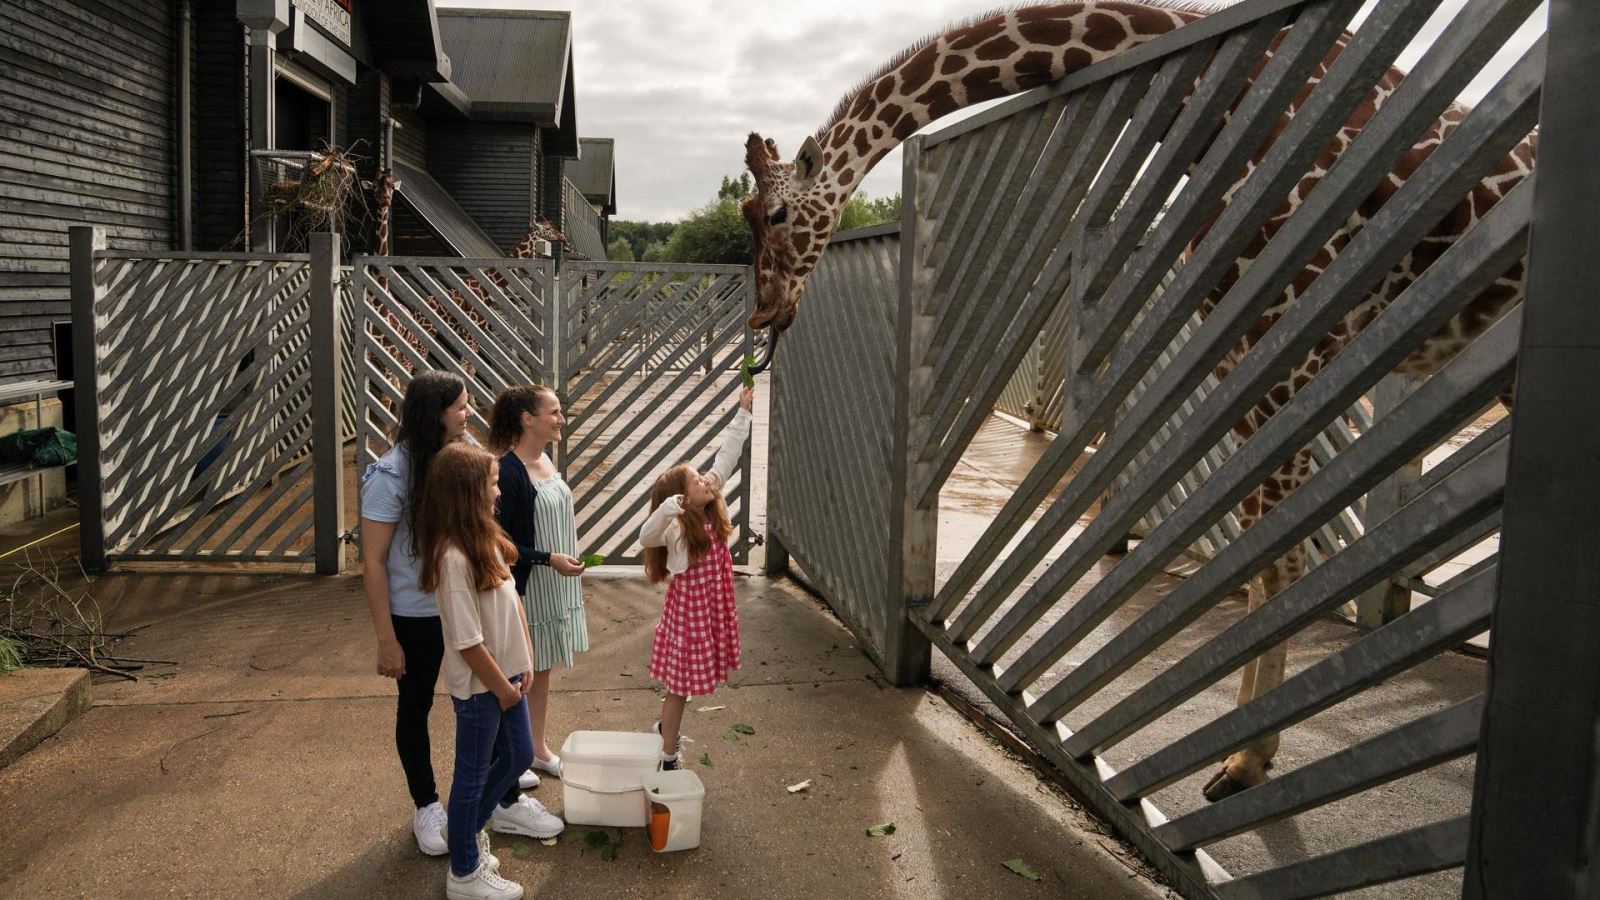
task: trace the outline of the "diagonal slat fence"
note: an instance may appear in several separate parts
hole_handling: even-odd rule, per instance
[[[1426,0],[1379,3],[1355,23],[1356,0],[1249,0],[905,145],[902,224],[836,237],[817,268],[775,374],[769,550],[796,563],[897,683],[921,680],[936,649],[1186,895],[1198,897],[1319,896],[1407,879],[1408,896],[1452,896],[1468,853],[1473,812],[1470,768],[1486,706],[1480,667],[1460,694],[1440,690],[1422,668],[1487,629],[1496,603],[1497,555],[1436,574],[1499,528],[1514,417],[1482,429],[1473,423],[1508,390],[1523,345],[1523,309],[1516,306],[1416,386],[1394,391],[1390,377],[1470,301],[1525,264],[1537,183],[1493,174],[1536,127],[1547,71],[1545,38],[1513,38],[1539,5],[1533,0],[1471,0],[1289,213],[1283,202],[1419,33],[1439,4]],[[940,545],[940,495],[983,423],[998,407],[1055,436],[975,542]],[[1476,203],[1465,231],[1246,437],[1234,429],[1486,177],[1506,190]],[[1279,746],[1286,748],[1268,781],[1206,805],[1198,785],[1243,747]],[[1310,547],[1310,569],[1247,613],[1231,601],[1259,573],[1300,546]],[[1305,451],[1310,475],[1246,528],[1237,511],[1266,478]],[[1355,600],[1403,590],[1405,605],[1332,641],[1317,624]],[[1287,643],[1298,648],[1280,686],[1228,702],[1232,678]],[[1380,204],[1361,206],[1416,142],[1446,115],[1451,125],[1426,160]],[[1286,829],[1336,838],[1253,856],[1233,849]],[[1496,52],[1510,61],[1469,113],[1451,105]],[[1353,712],[1368,694],[1399,691],[1412,705],[1378,721]],[[1385,792],[1406,778],[1430,778],[1431,796]],[[1314,727],[1320,755],[1308,758],[1296,745]],[[1172,582],[1166,573],[1185,557],[1187,576]],[[1248,244],[1277,215],[1270,241]],[[843,534],[842,521],[880,523]],[[1270,308],[1272,327],[1251,333]]]

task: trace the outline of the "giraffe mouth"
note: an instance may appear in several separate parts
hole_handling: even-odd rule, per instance
[[[771,366],[774,360],[778,342],[782,332],[775,328],[769,328],[765,336],[758,336],[756,340],[757,348],[757,361],[748,369],[752,375],[766,372]]]

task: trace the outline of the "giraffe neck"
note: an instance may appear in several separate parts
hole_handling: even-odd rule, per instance
[[[1104,0],[1028,7],[994,14],[950,31],[912,50],[843,100],[833,118],[815,134],[824,158],[811,195],[823,200],[825,227],[837,222],[837,214],[873,165],[921,127],[964,107],[1049,83],[1071,72],[1120,53],[1202,16],[1199,12],[1125,0]]]

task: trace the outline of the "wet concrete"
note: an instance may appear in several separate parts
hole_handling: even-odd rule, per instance
[[[1216,861],[1236,877],[1468,812],[1475,756],[1468,756],[1207,848]],[[1484,686],[1484,660],[1472,655],[1449,651],[1285,731],[1273,772],[1280,774],[1480,692]],[[1003,418],[992,417],[973,443],[942,494],[940,510],[939,578],[948,578],[1050,441],[1046,435],[1032,434]],[[1070,728],[1078,728],[1242,618],[1246,609],[1242,593],[1223,602],[1063,719]],[[1104,754],[1114,769],[1122,769],[1234,708],[1239,676],[1232,674]],[[1169,573],[1157,577],[1028,689],[1036,696],[1043,694],[1179,583],[1181,576]],[[1317,620],[1291,641],[1287,672],[1290,676],[1356,641],[1363,633],[1340,619]],[[1106,557],[1066,594],[1001,660],[1002,666],[1017,658],[1118,562],[1118,557]],[[1440,898],[1460,895],[1460,872],[1444,872],[1349,896]],[[1165,814],[1172,818],[1205,805],[1199,790],[1215,771],[1210,767],[1150,797]],[[950,663],[934,653],[934,674],[971,702],[1004,721],[1004,715]],[[1081,529],[1075,528],[1027,578],[1030,586]],[[997,621],[1014,604],[1009,600],[990,621]]]

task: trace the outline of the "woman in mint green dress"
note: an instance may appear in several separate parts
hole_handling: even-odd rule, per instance
[[[534,680],[528,696],[535,760],[519,783],[524,789],[538,784],[537,772],[561,776],[560,758],[550,750],[546,733],[550,673],[557,663],[573,666],[575,654],[589,650],[581,576],[585,568],[577,558],[577,542],[573,496],[545,450],[557,438],[566,423],[558,397],[543,385],[508,388],[498,396],[490,417],[492,445],[506,451],[500,461],[499,482],[501,493],[496,518],[517,547],[518,560],[511,570],[518,589],[523,595],[534,653]]]

